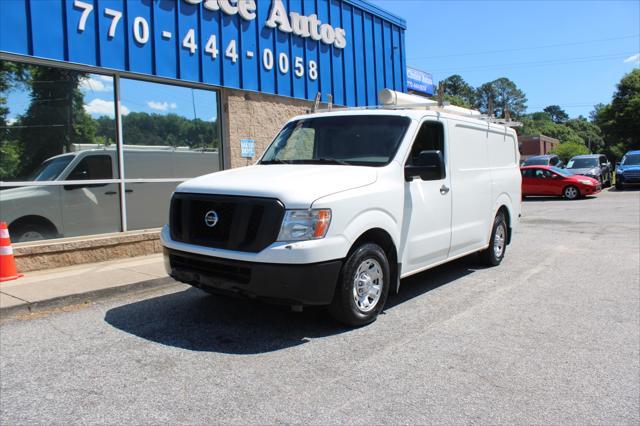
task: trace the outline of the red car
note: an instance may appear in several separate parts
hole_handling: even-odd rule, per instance
[[[527,166],[521,168],[522,178],[522,196],[563,196],[568,199],[573,200],[584,196],[596,194],[601,191],[601,184],[595,179],[585,176],[573,174],[569,171],[555,167],[549,166]]]

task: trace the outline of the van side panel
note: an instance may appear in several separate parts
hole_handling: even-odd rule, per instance
[[[452,226],[451,245],[449,257],[485,247],[488,241],[487,233],[492,221],[492,175],[488,157],[488,141],[490,133],[488,127],[459,120],[449,119],[449,134],[452,206]]]
[[[517,139],[513,130],[504,128],[504,131],[497,131],[491,132],[488,141],[488,145],[489,163],[492,170],[493,185],[492,188],[492,200],[494,200],[493,212],[495,213],[502,205],[506,205],[509,210],[510,215],[509,219],[512,229],[517,223],[517,219],[520,212],[521,188],[521,176],[519,168],[519,152],[517,146]]]

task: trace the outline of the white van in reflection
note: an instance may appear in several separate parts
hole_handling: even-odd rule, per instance
[[[0,220],[8,223],[13,242],[20,242],[121,231],[119,183],[94,183],[28,186],[0,190]],[[191,150],[186,147],[171,147],[124,145],[125,179],[176,179],[169,182],[132,182],[125,185],[127,220],[127,229],[132,230],[160,227],[167,222],[166,206],[174,189],[181,180],[220,170],[218,150]],[[118,178],[117,150],[112,146],[93,148],[97,145],[75,144],[72,152],[46,159],[28,180],[33,181],[92,181]]]

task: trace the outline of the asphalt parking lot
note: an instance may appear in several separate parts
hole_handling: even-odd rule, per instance
[[[344,329],[326,317],[321,309],[307,309],[302,314],[258,303],[214,297],[181,285],[160,291],[100,302],[89,306],[22,319],[5,320],[0,327],[0,424],[66,423],[173,424],[233,423],[240,424],[306,423],[395,424],[417,423],[638,424],[640,417],[640,192],[607,190],[597,197],[570,202],[559,199],[534,199],[524,202],[521,225],[501,267],[485,269],[472,256],[404,280],[400,294],[392,298],[384,314],[372,325],[354,330]]]

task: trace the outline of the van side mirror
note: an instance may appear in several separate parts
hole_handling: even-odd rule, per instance
[[[445,169],[443,157],[441,151],[437,150],[421,151],[416,165],[405,165],[405,180],[408,182],[412,181],[415,177],[419,177],[421,179],[426,181],[433,180],[439,180],[445,178]]]

